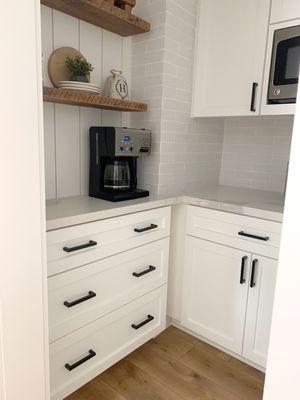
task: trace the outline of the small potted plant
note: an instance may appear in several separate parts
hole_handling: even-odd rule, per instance
[[[66,65],[71,74],[71,80],[81,82],[89,82],[89,73],[94,69],[92,65],[85,59],[81,57],[78,56],[74,58],[68,57],[66,59]]]

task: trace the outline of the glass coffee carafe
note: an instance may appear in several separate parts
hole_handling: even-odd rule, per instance
[[[106,163],[104,171],[104,189],[107,191],[125,191],[130,189],[130,174],[129,165],[127,161],[123,159],[108,159]]]

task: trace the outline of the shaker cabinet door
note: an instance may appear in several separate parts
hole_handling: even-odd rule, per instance
[[[198,25],[196,41],[192,117],[227,116],[255,115],[259,114],[264,63],[270,8],[270,0],[201,0],[199,4]]]
[[[276,23],[294,19],[296,19],[300,18],[300,4],[299,0],[273,0],[272,2],[271,17],[271,23]]]
[[[247,297],[251,254],[221,245],[187,236],[186,251],[186,260],[184,268],[183,299],[183,306],[182,325],[200,335],[234,352],[241,354],[242,348]]]
[[[278,261],[260,256],[252,255],[248,300],[246,322],[244,342],[243,352],[243,356],[255,363],[261,366],[265,367],[267,358],[271,325],[274,296],[275,288],[276,284],[277,266]]]

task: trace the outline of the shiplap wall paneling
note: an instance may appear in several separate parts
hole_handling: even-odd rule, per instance
[[[54,104],[50,103],[44,103],[44,131],[45,165],[46,183],[45,187],[46,193],[46,199],[56,198],[56,186],[57,188],[56,179],[56,153],[55,130],[55,123],[54,125],[55,117],[55,113]]]
[[[41,25],[42,29],[41,34],[42,32],[42,52],[43,62],[42,64],[43,82],[45,86],[52,86],[48,74],[47,66],[49,58],[53,50],[53,14],[52,9],[41,5]]]
[[[48,104],[44,104],[44,112],[45,156],[46,180],[46,199],[51,199],[88,194],[89,147],[88,134],[90,126],[97,125],[130,126],[130,114],[110,111],[71,106]],[[91,82],[101,86],[102,91],[111,69],[121,69],[128,80],[130,85],[131,65],[131,39],[124,39],[112,33],[42,5],[41,9],[43,57],[43,72],[45,85],[52,86],[48,75],[47,66],[49,57],[54,49],[64,46],[75,47],[93,64],[94,69],[91,75]]]
[[[102,126],[102,114],[96,109],[89,108],[85,108],[81,107],[80,110],[80,183],[80,195],[88,195],[89,191],[89,128],[92,126]]]
[[[46,183],[45,187],[47,199],[56,198],[56,155],[55,132],[55,108],[53,103],[44,103],[44,136],[45,158],[45,165]],[[53,14],[52,9],[41,5],[42,42],[43,70],[43,82],[45,86],[52,86],[48,75],[47,66],[47,62],[53,50]]]
[[[80,140],[79,129],[80,125],[79,112],[79,107],[72,107],[59,104],[55,106],[55,124],[56,146],[57,182],[57,198],[74,196],[80,193]],[[79,20],[55,10],[53,12],[53,48],[56,49],[61,47],[68,46],[79,49]]]
[[[123,38],[122,53],[122,68],[123,76],[126,77],[128,85],[129,93],[129,98],[131,98],[132,70],[132,40],[129,36],[129,38]],[[122,126],[129,127],[131,126],[131,114],[132,113],[128,112],[126,113],[122,113]]]
[[[103,53],[102,64],[103,68],[102,75],[102,87],[105,89],[106,79],[111,73],[112,66],[117,70],[122,70],[122,38],[119,36],[110,32],[103,30]],[[102,113],[102,122],[104,126],[112,124],[114,126],[120,126],[122,123],[121,113],[117,113],[113,111],[103,110]]]
[[[102,39],[103,33],[101,29],[83,21],[79,21],[79,48],[81,52],[89,61],[93,65],[94,69],[91,73],[91,82],[100,86],[103,87],[101,83],[102,79]],[[100,110],[88,108],[80,107],[80,187],[80,194],[84,195],[88,195],[89,169],[89,128],[93,125],[102,125],[102,114]]]

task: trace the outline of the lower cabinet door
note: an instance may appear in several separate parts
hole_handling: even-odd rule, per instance
[[[277,267],[278,261],[260,256],[252,255],[252,263],[250,277],[246,324],[243,351],[243,356],[255,363],[261,366],[265,367],[267,358],[272,315],[275,288],[276,284]]]
[[[74,391],[88,382],[96,376],[150,339],[159,334],[166,326],[166,309],[167,285],[155,290],[98,320],[58,340],[50,345],[50,374],[51,400],[61,400]]]
[[[221,245],[187,236],[186,243],[186,260],[184,268],[183,307],[182,324],[187,328],[219,345],[239,354],[242,353],[243,338],[246,309],[251,254]]]

